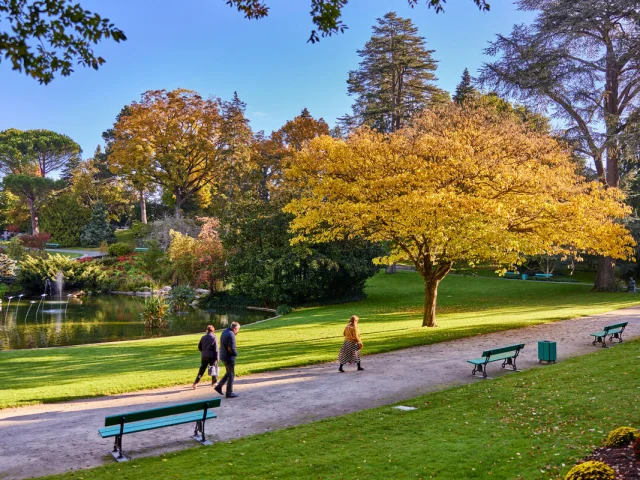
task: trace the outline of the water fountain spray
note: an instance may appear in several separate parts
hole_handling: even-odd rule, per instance
[[[26,323],[30,310],[33,304],[37,302],[33,301],[30,301],[30,305],[28,309],[24,320],[25,322]]]
[[[36,312],[36,316],[38,311],[39,310],[41,305],[42,305],[44,299],[47,295],[48,294],[44,293],[41,295],[41,299],[39,303]]]
[[[8,299],[9,300],[7,305],[7,309],[5,313],[5,322],[7,319],[8,313],[12,298],[14,298],[13,296],[9,296]]]
[[[73,295],[72,294],[68,294],[67,297],[67,301],[65,305],[65,316],[66,316],[68,305],[70,299]]]

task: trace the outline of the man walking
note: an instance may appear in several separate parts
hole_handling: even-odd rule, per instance
[[[201,353],[201,365],[196,378],[192,386],[193,389],[196,389],[199,382],[205,371],[209,365],[213,366],[217,366],[218,360],[218,345],[215,333],[215,328],[211,325],[207,325],[206,332],[201,338],[199,342],[198,347]],[[217,378],[212,375],[212,386],[215,385]]]
[[[230,326],[221,334],[220,341],[220,360],[224,363],[226,371],[225,374],[218,384],[214,389],[221,395],[223,394],[222,389],[225,384],[227,385],[226,392],[226,398],[234,398],[239,396],[233,392],[233,383],[235,375],[235,366],[237,354],[236,343],[236,335],[240,328],[240,324],[237,322],[232,322]]]

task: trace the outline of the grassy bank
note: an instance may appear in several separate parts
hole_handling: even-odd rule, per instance
[[[466,386],[418,397],[401,404],[416,407],[415,411],[404,412],[387,406],[279,431],[156,457],[48,478],[63,479],[81,478],[94,480],[168,478],[195,479],[210,477],[223,478],[333,479],[339,478],[380,479],[397,478],[488,479],[537,479],[562,478],[575,462],[582,458],[604,439],[610,429],[626,425],[640,427],[640,390],[635,379],[640,378],[640,342],[636,341],[526,372],[510,374],[493,381],[479,381]]]
[[[475,335],[603,312],[638,303],[638,297],[626,294],[591,293],[588,286],[566,284],[551,284],[458,276],[446,278],[440,287],[438,329],[421,328],[423,290],[421,278],[415,272],[402,272],[395,275],[380,274],[370,280],[367,288],[368,298],[362,302],[305,309],[275,320],[242,328],[238,338],[239,356],[237,370],[239,375],[334,360],[342,342],[342,328],[351,314],[360,314],[365,354],[377,353]],[[125,392],[192,382],[199,362],[197,344],[200,334],[89,346],[0,352],[0,408]]]

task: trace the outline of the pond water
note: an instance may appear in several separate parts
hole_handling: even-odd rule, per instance
[[[208,324],[213,324],[217,330],[224,328],[233,321],[238,321],[243,325],[269,318],[273,313],[247,310],[205,311],[188,307],[187,311],[171,315],[168,329],[145,329],[140,316],[145,298],[119,295],[71,297],[67,305],[66,300],[58,301],[45,300],[40,304],[40,296],[36,299],[22,299],[19,303],[15,297],[9,306],[5,298],[0,313],[0,350],[10,350],[77,345],[178,335],[192,333],[203,332]]]

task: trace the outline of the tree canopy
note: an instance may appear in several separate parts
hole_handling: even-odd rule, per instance
[[[432,58],[433,50],[427,50],[425,39],[418,35],[418,30],[410,20],[397,16],[393,11],[378,19],[370,39],[362,50],[358,50],[358,55],[362,58],[358,69],[349,72],[348,85],[348,94],[355,97],[351,114],[340,120],[348,128],[368,125],[382,132],[390,132],[401,128],[413,114],[423,109],[435,100],[449,96],[435,86],[437,62]]]
[[[197,92],[181,89],[168,92],[164,90],[150,91],[143,94],[142,101],[131,104],[129,115],[121,116],[114,128],[114,139],[108,157],[112,171],[137,178],[164,188],[174,196],[176,213],[179,214],[183,203],[219,177],[222,164],[220,142],[222,120],[219,102],[214,99],[203,99]]]
[[[312,30],[308,41],[314,43],[320,40],[320,37],[327,37],[338,33],[342,33],[349,27],[341,20],[342,14],[342,10],[347,4],[349,0],[311,0],[311,14],[313,23],[317,29]],[[269,7],[266,1],[260,0],[225,0],[228,5],[236,7],[239,12],[244,13],[246,18],[253,19],[257,19],[267,17],[269,13]],[[407,0],[409,5],[413,7],[421,3],[425,3],[428,8],[433,8],[438,13],[443,12],[446,0],[426,0],[422,2],[419,0]],[[488,11],[490,7],[489,3],[485,0],[472,0],[478,7],[481,11]]]
[[[7,174],[32,174],[45,177],[54,171],[62,169],[68,165],[78,163],[81,153],[81,147],[68,136],[48,130],[33,130],[21,131],[14,128],[0,132],[0,172]]]
[[[285,210],[296,215],[290,227],[298,234],[296,241],[322,242],[359,236],[374,242],[383,241],[391,242],[393,250],[388,260],[410,260],[425,280],[425,306],[423,326],[434,326],[438,284],[456,262],[472,264],[482,260],[516,265],[528,254],[573,254],[584,252],[626,258],[632,255],[633,239],[619,221],[630,211],[622,202],[622,193],[614,188],[606,189],[597,182],[588,182],[576,173],[575,166],[561,144],[547,135],[532,130],[514,116],[500,114],[496,109],[480,105],[462,107],[451,102],[424,111],[414,119],[412,126],[392,134],[382,134],[366,128],[357,131],[344,141],[325,136],[315,139],[298,155],[288,171],[288,176],[301,190],[301,198],[290,201]]]
[[[519,98],[527,104],[539,108],[548,108],[566,124],[566,137],[575,145],[577,152],[593,160],[598,178],[604,184],[617,187],[620,181],[621,150],[630,137],[637,137],[637,124],[640,113],[640,13],[636,0],[521,0],[516,3],[521,10],[536,11],[537,15],[532,25],[516,25],[509,36],[498,35],[487,50],[487,54],[498,57],[495,61],[485,64],[480,78],[483,84],[504,95]],[[601,258],[595,288],[608,291],[614,287],[614,272],[612,259]]]
[[[126,40],[124,33],[113,25],[108,19],[84,9],[70,0],[0,0],[0,61],[7,60],[11,65],[13,70],[23,72],[43,84],[49,84],[57,73],[68,77],[73,71],[75,64],[90,67],[97,70],[105,61],[93,51],[93,46],[104,38],[110,38],[117,42]]]

